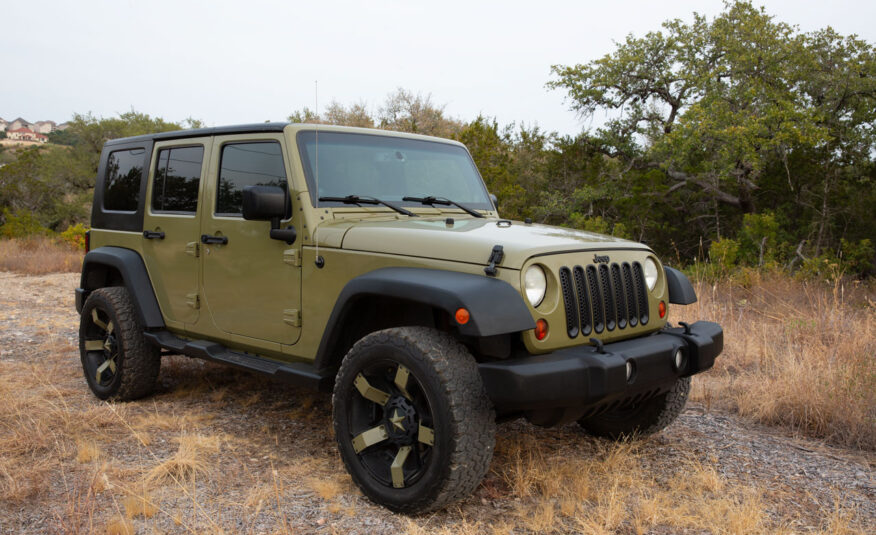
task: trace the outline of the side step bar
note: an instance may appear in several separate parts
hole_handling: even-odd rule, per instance
[[[254,355],[233,351],[218,343],[202,340],[186,340],[173,335],[167,331],[162,330],[143,333],[147,340],[157,346],[170,351],[188,356],[230,365],[243,369],[274,377],[295,385],[327,391],[331,391],[333,384],[333,378],[318,374],[312,365],[301,363],[280,362]]]

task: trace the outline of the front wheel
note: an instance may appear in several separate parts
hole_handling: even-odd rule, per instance
[[[420,513],[438,509],[451,502],[469,495],[481,481],[489,466],[495,441],[495,415],[482,383],[475,360],[465,348],[448,334],[424,327],[403,327],[375,332],[358,341],[345,357],[338,373],[333,393],[333,414],[335,435],[344,464],[356,484],[373,501],[395,511],[407,513]]]
[[[677,380],[671,389],[667,392],[630,407],[618,409],[589,418],[579,420],[579,425],[588,433],[597,436],[615,439],[650,435],[660,431],[673,422],[683,410],[690,391],[691,377],[685,377]]]

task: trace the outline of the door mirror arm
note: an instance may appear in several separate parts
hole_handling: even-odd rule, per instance
[[[271,239],[285,241],[287,245],[292,245],[295,241],[297,237],[297,232],[294,226],[290,225],[284,229],[280,227],[280,217],[273,217],[271,220],[271,227],[269,235]]]

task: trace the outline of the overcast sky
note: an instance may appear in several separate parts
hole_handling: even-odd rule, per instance
[[[567,109],[562,92],[546,90],[552,64],[580,64],[604,55],[629,33],[641,35],[671,18],[690,20],[694,10],[712,17],[724,9],[721,0],[532,1],[379,1],[357,2],[311,1],[73,1],[0,0],[0,116],[8,121],[20,116],[31,121],[49,119],[61,122],[80,112],[107,117],[132,109],[176,121],[192,116],[210,126],[284,119],[295,109],[316,106],[314,81],[318,81],[319,108],[334,100],[347,104],[363,100],[374,114],[388,93],[399,87],[429,95],[451,116],[469,121],[480,113],[497,118],[500,123],[523,122],[571,135],[588,126]],[[761,0],[767,12],[808,32],[830,25],[839,32],[876,41],[876,2],[847,0]]]

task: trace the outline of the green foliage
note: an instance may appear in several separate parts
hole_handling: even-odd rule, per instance
[[[739,257],[744,264],[755,266],[775,266],[780,254],[777,249],[780,229],[774,213],[768,211],[761,214],[744,214],[742,226],[738,233],[739,245]]]
[[[853,273],[872,274],[874,269],[874,258],[876,258],[876,250],[871,239],[867,238],[853,243],[844,239],[841,240],[841,259],[847,270]]]
[[[739,257],[740,244],[736,240],[725,238],[711,243],[709,251],[709,255],[710,261],[724,271],[729,273],[736,264]]]
[[[734,1],[712,21],[695,14],[692,21],[671,20],[641,37],[630,35],[608,55],[588,63],[569,66],[555,65],[549,87],[566,91],[571,108],[583,116],[613,109],[612,120],[578,138],[579,146],[604,156],[612,164],[579,168],[578,202],[565,201],[570,214],[588,204],[586,211],[628,223],[636,236],[665,251],[668,232],[682,257],[690,258],[697,253],[701,239],[738,236],[740,263],[774,265],[796,258],[798,244],[803,244],[805,254],[817,257],[840,248],[842,240],[858,241],[876,235],[876,221],[871,212],[876,203],[874,155],[876,151],[876,57],[873,45],[854,37],[842,37],[829,28],[806,34],[744,1]],[[592,178],[601,174],[606,177],[596,185]],[[608,201],[600,198],[608,187]]]
[[[24,238],[29,236],[47,233],[48,229],[42,226],[39,221],[30,211],[24,210],[20,210],[12,211],[7,208],[3,208],[0,227],[0,238]]]
[[[496,121],[481,116],[465,126],[456,138],[467,146],[490,192],[498,197],[500,209],[505,216],[511,218],[521,218],[524,211],[527,207],[527,193],[522,185],[516,179],[512,170],[512,159],[511,148],[501,135]]]
[[[79,142],[79,138],[74,132],[69,129],[63,130],[56,130],[47,134],[49,142],[54,144],[61,145],[74,146]]]

